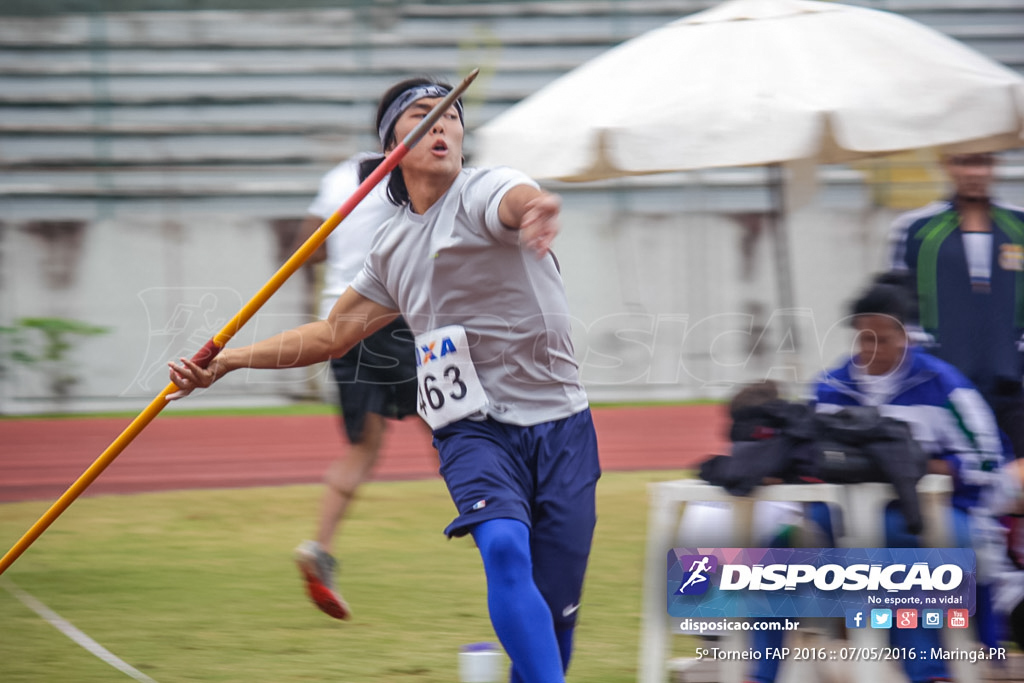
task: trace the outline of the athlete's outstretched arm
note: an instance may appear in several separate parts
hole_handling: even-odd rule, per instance
[[[181,364],[169,363],[171,380],[180,390],[169,395],[168,399],[182,398],[196,388],[207,387],[229,372],[242,368],[276,369],[307,366],[343,355],[360,341],[396,318],[399,312],[375,302],[348,288],[339,298],[327,319],[305,324],[245,347],[223,349],[205,369],[186,358],[180,358]]]
[[[529,185],[519,185],[506,192],[499,205],[499,217],[503,224],[510,228],[522,230],[522,243],[542,257],[547,254],[553,241],[560,229],[559,216],[561,200],[558,196],[533,187]]]

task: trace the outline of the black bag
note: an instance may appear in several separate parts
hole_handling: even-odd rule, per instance
[[[834,414],[815,413],[810,406],[782,401],[772,401],[761,405],[745,407],[736,412],[730,434],[733,441],[732,454],[713,456],[701,464],[700,475],[707,482],[721,486],[734,495],[747,495],[767,477],[777,478],[786,483],[826,482],[837,483],[888,482],[896,488],[900,506],[910,532],[916,534],[922,530],[923,524],[916,486],[927,470],[928,457],[913,438],[909,426],[900,421],[882,416],[876,408],[864,406],[848,407]]]

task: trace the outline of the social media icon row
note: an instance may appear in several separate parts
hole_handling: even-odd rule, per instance
[[[914,629],[920,626],[924,628],[942,628],[945,621],[946,628],[963,629],[968,627],[969,619],[969,612],[965,609],[953,609],[947,610],[945,616],[942,609],[925,609],[920,611],[920,621],[918,609],[897,609],[894,615],[891,609],[854,610],[846,611],[846,628],[870,628],[889,629],[893,628],[904,629]]]

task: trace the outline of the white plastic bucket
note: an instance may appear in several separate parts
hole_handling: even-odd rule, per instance
[[[474,643],[463,646],[459,654],[459,683],[497,683],[501,680],[504,661],[504,656],[499,646],[493,643]]]

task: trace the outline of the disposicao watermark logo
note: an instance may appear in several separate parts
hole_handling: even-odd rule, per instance
[[[709,574],[713,574],[716,570],[718,565],[718,558],[713,555],[694,555],[679,557],[680,566],[690,566],[678,590],[678,595],[700,595],[705,593],[711,585]]]
[[[972,616],[975,610],[976,570],[974,551],[960,548],[922,549],[857,548],[850,549],[676,548],[669,551],[667,560],[668,612],[672,617],[777,617],[850,616],[860,612],[865,618],[874,610],[893,610],[901,608],[913,610],[957,608]]]

